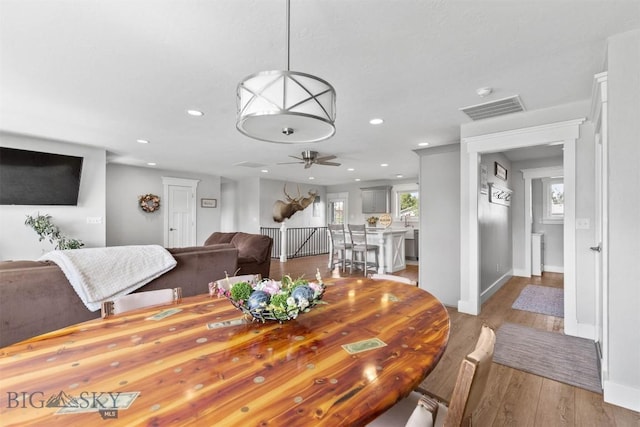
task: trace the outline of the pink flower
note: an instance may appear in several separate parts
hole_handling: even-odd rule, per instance
[[[281,288],[280,282],[270,279],[269,280],[265,280],[257,284],[255,288],[257,290],[261,290],[270,294],[271,295],[276,295],[274,294],[280,293],[279,292]]]

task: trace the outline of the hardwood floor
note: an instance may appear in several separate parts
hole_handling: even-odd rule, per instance
[[[602,395],[510,368],[494,363],[485,395],[474,418],[474,426],[574,426],[579,427],[640,426],[640,413],[624,409],[604,402]],[[482,324],[486,323],[496,329],[506,322],[516,323],[549,331],[563,332],[564,323],[561,318],[512,309],[513,303],[526,284],[536,284],[555,287],[563,287],[563,274],[546,273],[541,277],[523,278],[515,277],[510,280],[483,305],[481,316],[473,316],[461,313],[454,308],[448,306],[451,322],[450,337],[447,349],[437,367],[423,382],[423,386],[437,396],[451,396],[460,360],[474,348]],[[346,277],[337,270],[331,271],[327,266],[327,256],[315,256],[289,260],[283,264],[274,259],[271,264],[271,277],[276,278],[288,273],[293,278],[301,277],[314,278],[318,268],[323,277],[339,274]],[[407,269],[394,274],[418,280],[418,265],[408,265]],[[361,276],[362,272],[354,272],[354,276]]]

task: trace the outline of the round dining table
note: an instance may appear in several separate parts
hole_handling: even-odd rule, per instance
[[[161,426],[364,426],[415,389],[434,368],[442,356],[448,342],[450,323],[447,310],[437,298],[418,287],[392,281],[363,278],[325,279],[326,289],[321,303],[292,320],[281,323],[250,321],[226,299],[207,294],[186,298],[174,305],[150,307],[74,325],[0,349],[0,423],[5,426],[136,425]]]

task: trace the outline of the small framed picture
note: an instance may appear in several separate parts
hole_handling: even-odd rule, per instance
[[[501,179],[506,181],[507,179],[507,169],[505,168],[497,162],[495,162],[495,176]]]
[[[201,200],[201,207],[206,208],[216,208],[217,206],[217,199],[203,198]]]

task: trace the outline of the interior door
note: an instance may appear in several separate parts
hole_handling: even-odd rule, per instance
[[[196,246],[196,195],[198,180],[168,177],[163,177],[164,197],[164,247],[175,247]]]
[[[193,198],[191,188],[182,186],[169,185],[169,206],[168,213],[169,217],[168,226],[168,247],[182,247],[196,245],[192,233],[192,226],[191,222],[192,212],[192,202]]]

